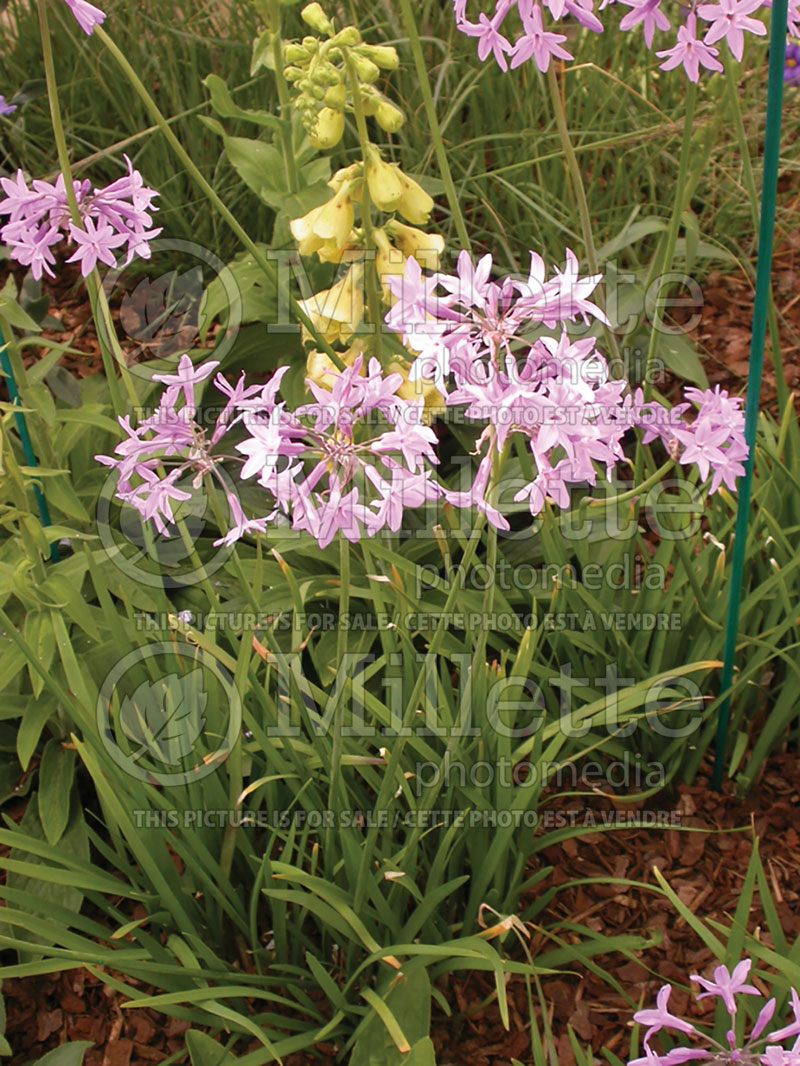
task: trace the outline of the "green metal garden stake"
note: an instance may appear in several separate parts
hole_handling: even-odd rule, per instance
[[[732,556],[729,598],[724,639],[723,662],[720,684],[722,693],[731,688],[732,682],[751,492],[755,441],[769,296],[779,155],[788,0],[773,0],[771,15],[764,155],[755,293],[745,410],[745,436],[749,451],[744,474],[740,481]],[[729,691],[719,708],[712,788],[721,790],[730,713],[730,695]]]
[[[7,351],[7,345],[0,329],[0,367],[5,378],[10,400],[15,405],[21,401]],[[26,420],[23,412],[15,413],[15,419],[26,463],[30,468],[38,465],[29,434]],[[43,527],[52,525],[47,503],[41,488],[35,481],[33,488],[41,520]],[[53,542],[50,547],[50,558],[52,562],[59,562],[60,556],[57,543]]]

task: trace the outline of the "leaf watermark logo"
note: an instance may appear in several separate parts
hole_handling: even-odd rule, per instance
[[[123,292],[118,321],[126,337],[136,345],[129,353],[129,357],[165,359],[194,347],[199,337],[199,310],[204,290],[203,268],[198,264],[182,272],[174,269],[154,278],[146,277],[137,283],[133,289]]]
[[[103,290],[111,309],[118,308],[117,337],[108,337],[104,317],[98,323],[102,341],[114,352],[120,343],[124,349],[129,373],[149,381],[154,373],[167,373],[174,369],[181,354],[208,344],[209,353],[222,364],[234,345],[242,323],[243,297],[235,272],[211,251],[194,242],[180,239],[157,238],[149,242],[151,253],[144,276],[140,259],[107,271],[103,279]],[[211,322],[209,307],[212,303],[214,321],[219,321],[220,329],[211,346],[208,339]]]
[[[241,732],[241,699],[230,674],[217,660],[196,645],[178,641],[164,641],[144,646],[129,653],[110,671],[101,687],[96,708],[97,725],[105,749],[117,764],[133,777],[163,786],[185,785],[213,773],[227,758]]]

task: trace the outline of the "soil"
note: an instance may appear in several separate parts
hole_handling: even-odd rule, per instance
[[[603,1047],[626,1059],[629,1020],[640,1002],[653,1003],[659,986],[667,981],[676,981],[669,1009],[705,1021],[714,1008],[690,998],[688,974],[711,972],[713,955],[655,887],[654,867],[658,867],[686,907],[703,920],[729,921],[736,907],[756,835],[782,929],[790,944],[800,931],[800,853],[797,827],[800,814],[800,763],[792,752],[773,755],[748,797],[738,798],[730,781],[720,794],[709,789],[708,775],[700,774],[693,785],[680,785],[672,803],[650,798],[645,807],[676,826],[672,828],[618,828],[584,833],[543,851],[530,872],[543,865],[553,868],[536,889],[536,899],[555,889],[545,907],[528,926],[528,949],[534,958],[552,946],[554,936],[569,944],[580,940],[575,924],[608,936],[637,935],[653,942],[646,950],[595,956],[593,962],[612,976],[631,998],[619,994],[600,976],[575,963],[565,966],[562,976],[541,978],[560,1066],[576,1066],[567,1026],[571,1026],[583,1048],[588,1045],[599,1057]],[[146,1066],[183,1051],[187,1023],[146,1008],[120,1010],[124,998],[98,975],[79,969],[59,974],[4,981],[8,1038],[15,1053],[9,1066],[21,1066],[68,1040],[92,1040],[85,1066]],[[532,1063],[528,994],[523,978],[512,978],[507,986],[511,1025],[507,1032],[501,1022],[491,974],[461,974],[449,976],[439,987],[452,1013],[435,1012],[432,1030],[439,1066],[510,1066],[512,1059],[528,1066]],[[585,819],[588,809],[601,824],[603,811],[633,809],[599,793],[587,799],[572,792],[551,794],[541,811],[552,820]],[[334,1066],[336,1048],[323,1044],[314,1053],[288,1056],[285,1066]],[[762,904],[756,893],[747,926],[762,942],[769,943]],[[505,943],[508,952],[522,956],[512,937]],[[612,879],[624,879],[636,885],[615,884]]]

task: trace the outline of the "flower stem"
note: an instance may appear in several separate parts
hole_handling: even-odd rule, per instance
[[[312,322],[289,292],[287,284],[212,187],[174,133],[163,114],[123,53],[100,25],[93,30],[115,59],[161,132],[192,178],[254,259],[270,282],[276,286],[279,296],[286,297],[295,316],[309,332],[318,348],[325,352],[339,370],[344,370],[345,366],[336,350],[321,336]]]
[[[374,151],[369,138],[360,90],[360,82],[351,58],[348,54],[346,60],[354,112],[365,172],[365,178],[362,183],[361,222],[364,230],[365,246],[368,252],[376,250],[376,246],[371,217],[371,203],[366,173],[370,151]],[[380,360],[382,350],[381,311],[380,297],[377,286],[377,275],[373,264],[373,270],[368,265],[365,273],[366,293],[371,327],[374,331],[373,353]]]
[[[335,681],[336,691],[336,704],[333,722],[328,807],[333,811],[338,825],[338,816],[343,807],[342,796],[344,789],[340,779],[343,741],[343,720],[346,703],[345,691]],[[339,538],[339,626],[337,634],[337,652],[336,656],[337,668],[343,662],[347,645],[347,633],[345,619],[349,611],[350,597],[350,544],[341,532]],[[334,859],[332,845],[333,828],[329,826],[326,831],[324,859],[329,878],[333,876]]]
[[[689,80],[687,84],[685,119],[673,208],[667,235],[664,257],[660,264],[662,275],[670,271],[675,251],[685,201],[691,144],[697,92],[697,85]],[[652,327],[647,352],[643,390],[645,399],[650,399],[655,371],[656,348],[664,319],[661,308],[662,296],[666,286],[661,278],[659,282],[655,303]]]
[[[598,259],[594,242],[590,212],[580,168],[571,140],[567,124],[566,114],[554,66],[551,62],[546,75],[558,132],[577,205],[581,230],[589,272],[594,275],[599,273]],[[620,353],[616,337],[610,327],[604,325],[604,335],[616,362],[619,363]]]
[[[400,0],[400,7],[415,65],[417,76],[439,169],[461,249],[471,250],[471,242],[448,161],[447,150],[443,139],[429,82],[427,68],[410,0]]]
[[[284,75],[283,64],[283,53],[281,35],[281,20],[279,0],[269,0],[270,27],[272,34],[272,51],[274,71],[281,111],[282,124],[281,133],[286,174],[289,189],[293,194],[299,190],[299,179],[293,144],[291,118],[291,104],[289,88]]]

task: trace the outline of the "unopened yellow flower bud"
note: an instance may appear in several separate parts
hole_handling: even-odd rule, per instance
[[[368,58],[382,69],[392,71],[397,69],[399,65],[399,57],[396,49],[391,46],[386,46],[377,45],[373,46],[364,46],[364,52]]]
[[[406,191],[402,180],[403,176],[396,164],[388,164],[382,160],[377,150],[373,150],[368,153],[366,164],[366,175],[370,197],[377,208],[383,211],[392,211],[397,207]]]
[[[416,181],[399,171],[399,174],[403,189],[401,197],[395,206],[397,211],[409,222],[415,225],[423,225],[427,223],[434,204],[432,199]]]
[[[384,98],[380,92],[370,85],[365,86],[361,86],[360,91],[362,107],[366,116],[370,117],[375,115],[379,106],[383,102]]]
[[[348,26],[341,29],[333,38],[333,44],[349,47],[355,47],[361,43],[361,35],[358,29],[354,26]]]
[[[334,32],[334,26],[318,2],[313,2],[308,4],[301,10],[301,16],[304,22],[317,32],[326,36],[332,36]]]
[[[364,56],[357,53],[352,53],[351,58],[358,77],[360,81],[365,83],[370,84],[377,80],[380,74],[379,67],[369,59]]]
[[[361,176],[362,165],[359,161],[336,171],[328,183],[329,186],[337,193],[345,182],[353,182]]]
[[[401,128],[404,122],[404,116],[402,111],[393,104],[388,101],[382,101],[378,106],[375,113],[376,120],[383,130],[389,133],[395,133]]]
[[[341,139],[344,129],[344,117],[343,112],[329,107],[322,107],[318,113],[314,127],[309,133],[309,139],[313,146],[321,150],[326,150],[334,147]]]
[[[293,64],[302,62],[308,58],[308,52],[303,46],[295,42],[284,43],[283,50],[284,60],[288,63]]]

